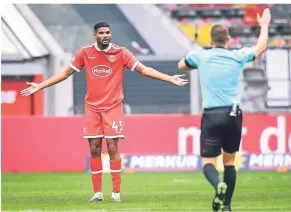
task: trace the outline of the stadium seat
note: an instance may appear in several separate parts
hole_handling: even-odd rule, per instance
[[[274,25],[270,24],[269,29],[269,36],[274,36],[278,34],[279,32],[278,33],[276,25]]]
[[[274,5],[271,11],[272,17],[272,23],[274,23],[282,25],[288,25],[290,21],[290,14],[291,6],[289,5],[285,5],[281,4],[283,5]]]
[[[180,23],[179,26],[180,24],[180,28],[187,37],[192,41],[196,40],[195,39],[195,35],[196,31],[195,25],[194,25],[190,23]]]
[[[244,16],[244,22],[249,25],[257,25],[257,13],[262,14],[264,9],[265,8],[257,7],[247,7],[246,9],[245,7]]]
[[[198,32],[198,44],[205,46],[209,45],[210,39],[206,32],[211,30],[206,25],[211,23],[211,27],[214,24],[222,24],[229,28],[231,36],[236,37],[241,37],[243,38],[231,44],[235,47],[253,45],[260,32],[260,29],[257,24],[256,16],[257,12],[262,13],[263,9],[267,7],[271,9],[272,15],[272,19],[276,19],[270,23],[269,34],[270,38],[276,36],[280,36],[285,40],[284,36],[291,36],[291,5],[261,4],[177,4],[171,15],[178,20],[185,18],[194,25],[182,24],[180,23],[181,30],[188,36],[190,40],[195,40],[195,32]],[[270,42],[270,45],[274,45],[278,46],[278,41],[274,42]],[[286,42],[279,42],[280,44],[289,45],[289,42],[285,41]]]
[[[269,43],[271,46],[278,47],[283,47],[285,44],[285,40],[279,37],[280,38],[274,38],[269,41]]]
[[[187,18],[191,18],[196,17],[197,14],[196,11],[192,10],[182,9],[174,9],[171,14],[171,18],[172,17],[178,20],[180,19]]]
[[[252,33],[251,29],[246,27],[230,27],[229,30],[230,35],[234,37],[239,36],[250,36]]]
[[[227,18],[236,17],[243,17],[244,15],[244,10],[239,8],[240,9],[232,9],[224,10],[223,13]]]
[[[204,24],[199,27],[198,32],[198,36],[197,41],[199,45],[206,46],[210,46],[211,44],[211,39],[210,34],[213,24],[214,23],[206,23],[208,24]]]
[[[235,37],[231,39],[229,43],[229,47],[232,48],[241,48],[242,46],[242,37]]]
[[[284,35],[289,35],[290,37],[291,33],[291,27],[283,27],[281,31],[281,34]]]
[[[209,7],[209,4],[188,4],[187,7],[188,8],[194,9],[205,8]]]
[[[246,4],[233,4],[232,7],[235,8],[244,8],[248,5]]]
[[[224,24],[226,27],[230,27],[230,26],[234,25],[235,20],[236,22],[235,18],[231,18],[224,20]]]

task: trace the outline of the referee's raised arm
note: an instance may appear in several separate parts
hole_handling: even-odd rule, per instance
[[[260,33],[257,44],[256,45],[252,47],[256,58],[260,57],[267,47],[268,37],[268,33],[269,25],[271,18],[270,10],[269,9],[265,9],[262,15],[262,18],[258,13],[257,15],[257,19],[258,23],[261,28]]]

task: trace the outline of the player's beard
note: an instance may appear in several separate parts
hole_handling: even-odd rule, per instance
[[[104,40],[103,40],[99,42],[98,43],[99,48],[101,49],[105,49],[109,46],[110,42],[110,39],[107,39],[105,43]]]

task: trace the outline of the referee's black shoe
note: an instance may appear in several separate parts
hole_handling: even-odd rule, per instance
[[[224,209],[221,211],[227,212],[231,212],[232,211],[230,206],[228,205],[224,206]]]
[[[222,211],[224,208],[224,202],[225,194],[227,189],[227,185],[223,182],[220,182],[217,187],[215,196],[213,200],[212,207],[214,212]]]

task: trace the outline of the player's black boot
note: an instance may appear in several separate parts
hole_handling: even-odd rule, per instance
[[[221,211],[230,212],[232,211],[230,206],[228,205],[224,206],[224,209]]]
[[[224,202],[225,194],[227,189],[227,185],[223,182],[220,182],[217,187],[215,196],[212,203],[212,207],[214,212],[222,211],[224,208]]]

